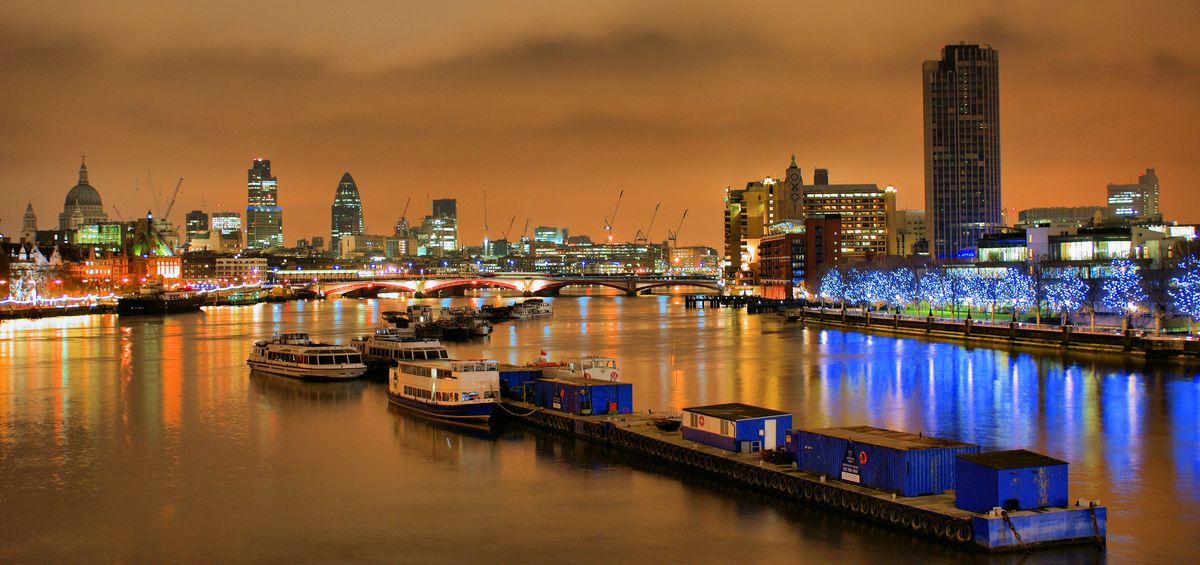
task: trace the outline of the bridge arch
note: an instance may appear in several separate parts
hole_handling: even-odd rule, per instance
[[[418,291],[413,281],[357,281],[353,282],[345,282],[328,284],[320,283],[314,285],[315,289],[327,296],[332,295],[343,295],[358,290],[369,288],[390,288],[413,293],[417,293]]]
[[[424,288],[424,293],[430,293],[459,287],[478,288],[501,288],[513,290],[525,293],[527,285],[523,281],[516,279],[484,278],[476,278],[474,279],[436,280],[428,281]]]

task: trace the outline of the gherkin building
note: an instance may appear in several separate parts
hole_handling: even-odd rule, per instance
[[[331,227],[330,250],[336,253],[339,248],[339,242],[344,237],[354,235],[362,235],[364,231],[363,215],[361,202],[356,184],[350,173],[346,171],[341,178],[336,190],[331,212]]]

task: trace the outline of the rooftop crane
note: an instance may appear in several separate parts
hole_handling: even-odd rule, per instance
[[[619,193],[617,201],[611,216],[611,220],[607,218],[604,221],[605,226],[604,226],[607,233],[607,241],[610,245],[613,241],[613,237],[612,233],[613,225],[615,221],[623,195],[623,189]]]
[[[649,241],[650,232],[652,229],[658,212],[661,206],[661,201],[657,202],[648,226],[645,231],[639,229],[634,239],[635,243],[639,242],[644,243]]]
[[[483,193],[483,251],[485,255],[489,254],[488,224],[487,215],[487,195],[486,190]]]
[[[685,209],[679,222],[675,230],[673,231],[668,228],[668,240],[672,243],[677,247],[677,239],[683,223],[686,218],[688,213],[688,209]]]
[[[527,234],[530,222],[530,218],[527,217],[524,226],[521,236],[521,239],[525,239]]]
[[[115,204],[112,207],[117,217],[119,222],[124,222],[123,216],[122,214]]]
[[[508,226],[504,231],[502,235],[501,239],[507,241],[508,239],[508,235],[512,228],[515,222],[516,215],[513,215]]]
[[[169,203],[168,204],[165,211],[162,215],[162,217],[164,220],[168,219],[170,213],[173,207],[180,192],[181,184],[184,178],[180,177],[175,188]]]
[[[411,202],[411,197],[412,196],[408,197],[404,206],[401,216],[402,219],[406,219],[406,215],[409,208],[409,206]]]

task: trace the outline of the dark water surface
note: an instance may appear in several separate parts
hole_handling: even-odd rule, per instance
[[[57,561],[244,562],[248,561],[509,562],[823,562],[836,563],[960,562],[1198,562],[1200,549],[1200,380],[1194,367],[1124,361],[1118,358],[964,348],[957,345],[804,328],[730,310],[686,311],[679,296],[624,297],[594,296],[556,298],[554,318],[501,324],[490,339],[450,347],[454,355],[523,363],[544,350],[559,358],[585,353],[613,355],[623,363],[622,378],[634,383],[637,408],[674,409],[695,404],[740,401],[793,411],[798,427],[865,424],[957,438],[997,448],[1026,447],[1071,461],[1071,498],[1099,499],[1110,508],[1108,553],[1086,548],[994,557],[962,552],[850,519],[656,468],[584,443],[509,426],[492,434],[472,433],[387,410],[384,385],[368,382],[312,384],[250,374],[244,363],[250,342],[276,331],[305,330],[324,340],[343,341],[376,327],[379,311],[403,307],[399,300],[349,300],[217,308],[165,318],[123,319],[107,316],[4,322],[0,327],[0,562]],[[499,301],[493,297],[432,302]]]

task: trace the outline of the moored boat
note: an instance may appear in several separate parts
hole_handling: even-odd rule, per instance
[[[449,359],[448,350],[437,339],[415,336],[401,329],[390,327],[380,327],[371,334],[352,339],[351,346],[361,353],[371,373],[386,372],[393,361]]]
[[[553,306],[549,303],[539,298],[530,298],[521,302],[512,304],[511,315],[515,318],[523,319],[527,318],[551,316],[553,313]]]
[[[395,406],[431,417],[457,421],[488,421],[500,399],[498,362],[494,360],[451,360],[417,361],[397,361],[389,370],[388,389],[389,402]]]
[[[308,380],[344,380],[358,378],[365,374],[367,367],[363,362],[361,352],[346,346],[313,342],[307,333],[292,333],[276,334],[272,340],[261,340],[254,343],[247,363],[252,369],[267,373]]]
[[[137,293],[120,297],[117,303],[117,314],[122,315],[162,314],[199,310],[203,303],[204,298],[202,294],[189,291],[166,291],[161,284],[151,284],[141,288]]]

